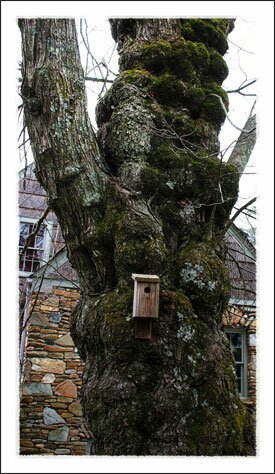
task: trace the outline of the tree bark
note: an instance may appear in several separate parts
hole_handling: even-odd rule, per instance
[[[222,164],[218,159],[218,133],[225,114],[219,102],[211,93],[219,94],[226,105],[227,97],[220,85],[228,73],[222,57],[227,47],[226,36],[232,25],[232,20],[122,19],[111,20],[112,32],[119,45],[121,73],[97,107],[98,137],[94,136],[87,116],[83,74],[80,64],[74,22],[61,19],[19,20],[23,50],[23,74],[22,93],[26,120],[40,181],[49,193],[51,206],[58,216],[68,248],[70,261],[79,274],[83,295],[72,319],[71,332],[85,365],[83,378],[82,399],[84,414],[95,437],[95,453],[102,455],[245,455],[254,453],[254,434],[250,419],[238,396],[233,361],[226,338],[221,330],[221,316],[227,304],[230,290],[229,277],[224,264],[223,233],[238,192],[238,175],[236,167]],[[132,303],[133,299],[132,273],[157,274],[161,280],[159,319],[153,322],[152,340],[138,340],[133,337]],[[222,200],[216,190],[222,189]],[[215,202],[214,220],[211,210]]]
[[[228,164],[232,164],[236,166],[241,176],[245,169],[250,157],[255,145],[256,141],[256,115],[251,115],[247,120],[243,130],[239,136],[235,146],[228,160]]]

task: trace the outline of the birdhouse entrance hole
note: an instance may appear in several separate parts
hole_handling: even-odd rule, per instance
[[[144,290],[145,293],[148,294],[152,291],[151,290],[150,287],[145,287]]]

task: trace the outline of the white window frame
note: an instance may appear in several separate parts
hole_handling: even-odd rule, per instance
[[[235,361],[235,364],[241,366],[241,390],[239,393],[241,399],[247,399],[248,397],[248,364],[247,341],[247,331],[243,328],[226,327],[224,330],[227,334],[237,333],[242,335],[242,362],[239,362]]]
[[[43,249],[42,260],[44,260],[40,262],[40,266],[44,265],[49,259],[50,253],[51,242],[52,238],[52,234],[53,222],[46,219],[45,219],[43,223],[45,227],[43,242]],[[20,216],[19,229],[21,223],[27,223],[34,224],[38,222],[39,218],[35,218]],[[19,271],[19,276],[26,277],[27,277],[33,273],[34,272],[28,272],[20,270]]]

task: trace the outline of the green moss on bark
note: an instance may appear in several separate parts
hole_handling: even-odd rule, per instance
[[[186,39],[192,41],[205,43],[209,48],[214,48],[222,55],[226,53],[228,47],[227,42],[226,35],[224,31],[223,19],[188,19],[186,20],[181,20],[182,26],[182,36]]]
[[[190,245],[182,250],[179,257],[180,280],[179,285],[188,295],[196,314],[201,318],[207,320],[210,318],[220,321],[222,314],[228,303],[230,292],[230,279],[228,271],[216,252],[214,247],[207,244],[200,244],[196,243]]]
[[[81,322],[86,331],[81,343],[88,354],[83,389],[85,412],[96,438],[96,454],[111,455],[244,455],[252,450],[247,445],[250,431],[246,413],[239,401],[233,360],[227,340],[220,330],[222,312],[227,304],[230,290],[229,279],[219,248],[223,228],[237,196],[237,171],[218,159],[218,133],[225,116],[216,93],[228,108],[227,96],[220,85],[228,73],[221,55],[226,50],[226,20],[181,20],[182,36],[171,40],[135,41],[133,23],[131,32],[121,39],[121,73],[98,106],[99,140],[102,152],[115,176],[114,189],[123,197],[116,208],[117,193],[107,195],[108,206],[97,233],[111,237],[117,285],[86,305]],[[161,280],[159,318],[152,323],[152,340],[135,340],[132,313],[133,287],[131,273],[158,274]]]

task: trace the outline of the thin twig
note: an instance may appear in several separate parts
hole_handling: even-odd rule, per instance
[[[219,101],[222,107],[227,119],[233,127],[242,132],[248,133],[252,133],[256,128],[257,127],[254,127],[250,130],[246,130],[239,127],[234,124],[231,120],[228,114],[225,106],[222,99],[218,94],[211,93],[207,95],[203,102],[209,97],[211,96],[216,97]]]
[[[90,76],[86,76],[83,78],[87,81],[98,82],[108,83],[112,83],[115,81],[113,80],[108,79],[102,78],[104,79],[99,78],[89,77]]]

